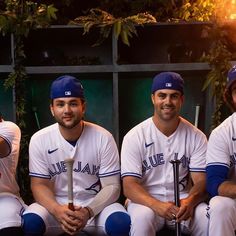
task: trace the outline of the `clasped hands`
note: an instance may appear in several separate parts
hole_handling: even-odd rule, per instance
[[[87,222],[89,219],[89,213],[87,209],[80,206],[75,206],[75,211],[70,210],[67,205],[62,205],[57,208],[55,216],[59,222],[63,230],[70,235],[74,235],[76,234],[84,228],[87,223]]]
[[[183,201],[181,201],[181,207],[177,207],[173,202],[162,202],[162,207],[160,208],[159,215],[170,221],[173,220],[177,220],[175,221],[179,222],[183,220],[187,220],[191,217],[193,212],[193,208],[192,206],[188,204],[188,202],[183,199]]]

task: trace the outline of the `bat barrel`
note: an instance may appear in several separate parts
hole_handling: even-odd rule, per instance
[[[179,167],[180,161],[178,160],[175,160],[171,161],[171,162],[173,166],[174,182],[174,188],[175,202],[176,206],[180,207],[180,201],[179,186]]]
[[[195,110],[195,117],[194,126],[197,127],[198,127],[199,116],[200,110],[200,105],[196,105]]]
[[[71,158],[69,158],[65,160],[65,162],[67,169],[68,186],[68,207],[70,210],[74,210],[73,197],[73,166],[74,160]]]

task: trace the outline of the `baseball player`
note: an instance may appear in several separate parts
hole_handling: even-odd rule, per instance
[[[153,236],[166,225],[170,229],[175,229],[175,219],[181,223],[181,228],[183,233],[191,233],[191,235],[207,236],[207,229],[206,204],[202,202],[206,199],[205,183],[206,179],[205,174],[205,156],[207,141],[206,136],[198,129],[183,118],[179,116],[179,112],[183,103],[183,86],[184,82],[182,78],[179,74],[172,72],[162,72],[154,77],[152,85],[152,92],[151,97],[154,108],[154,115],[137,125],[126,134],[123,140],[121,152],[121,170],[123,182],[124,193],[127,198],[127,208],[131,218],[131,236],[142,236],[144,235]],[[173,165],[169,162],[175,159],[180,160],[179,175],[180,202],[181,206],[177,207],[174,202]]]
[[[19,187],[16,180],[16,170],[18,162],[20,145],[21,134],[20,130],[18,126],[12,122],[8,121],[4,121],[0,114],[0,220],[0,236],[7,236],[5,235],[18,236],[23,235],[22,229],[21,227],[22,223],[21,216],[25,207],[24,201],[20,198]]]
[[[236,185],[235,181],[236,175],[236,115],[236,66],[233,66],[228,73],[226,89],[224,95],[225,102],[231,109],[234,113],[226,119],[216,128],[212,132],[209,138],[206,158],[207,156],[207,189],[211,196],[212,197],[209,203],[209,236],[220,236],[224,235],[231,236],[235,236],[236,226]]]
[[[31,187],[36,203],[34,203],[24,212],[24,230],[25,236],[40,235],[58,235],[65,232],[70,235],[74,235],[82,231],[91,233],[93,235],[117,235],[124,236],[129,234],[130,224],[130,218],[123,206],[115,201],[119,198],[120,190],[120,169],[118,151],[114,140],[111,134],[103,128],[97,125],[87,122],[83,119],[85,111],[85,101],[83,88],[79,80],[71,76],[65,75],[56,79],[51,86],[51,112],[57,122],[54,124],[39,131],[32,136],[29,147],[29,165],[31,180]],[[74,160],[73,169],[73,191],[75,210],[68,209],[68,185],[67,172],[65,161],[68,157]]]

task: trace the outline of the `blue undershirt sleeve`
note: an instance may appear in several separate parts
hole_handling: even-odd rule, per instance
[[[211,197],[217,196],[218,194],[218,188],[222,182],[223,183],[227,178],[229,169],[225,166],[217,165],[206,166],[207,182],[207,190]]]

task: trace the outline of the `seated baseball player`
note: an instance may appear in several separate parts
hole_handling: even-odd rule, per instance
[[[236,176],[236,107],[236,64],[228,72],[226,88],[224,94],[224,99],[229,108],[232,110],[233,114],[226,119],[217,127],[210,134],[206,157],[207,161],[207,165],[206,169],[207,173],[207,189],[211,197],[212,197],[209,203],[209,236],[220,236],[224,235],[231,236],[235,236],[236,226],[236,184],[235,180]]]
[[[121,171],[125,196],[127,197],[127,209],[131,219],[131,236],[153,236],[165,226],[171,229],[175,229],[175,223],[179,223],[182,233],[189,234],[196,236],[206,236],[208,220],[206,216],[206,203],[204,203],[207,197],[206,191],[205,158],[207,143],[207,138],[201,131],[179,115],[180,110],[183,104],[184,96],[184,82],[181,76],[174,72],[162,72],[154,77],[151,90],[151,98],[154,108],[154,115],[140,123],[129,131],[124,137],[121,150]],[[179,198],[180,206],[175,205],[174,178],[172,160],[179,160],[179,180],[176,180],[176,186],[179,186]]]
[[[21,228],[22,222],[21,216],[23,211],[26,206],[20,196],[19,191],[19,187],[16,180],[16,171],[18,162],[21,136],[21,132],[19,128],[14,122],[4,120],[0,114],[0,236],[19,236],[23,235],[22,226]]]
[[[129,235],[130,225],[130,218],[123,206],[116,202],[120,194],[120,168],[118,150],[113,137],[107,130],[95,124],[85,121],[84,117],[86,105],[85,101],[84,90],[79,80],[72,76],[66,75],[58,77],[52,84],[50,96],[51,100],[50,108],[51,112],[55,119],[56,123],[39,131],[32,136],[29,147],[29,165],[31,180],[31,188],[36,202],[29,206],[23,215],[24,223],[24,236],[54,235],[58,235],[65,232],[71,235],[75,235],[80,232],[86,232],[92,235],[99,235],[124,236]],[[68,185],[68,170],[65,163],[68,158],[73,160],[73,180],[72,184]],[[73,197],[70,201],[70,205],[74,204],[74,210],[68,207],[68,187],[73,193]]]

